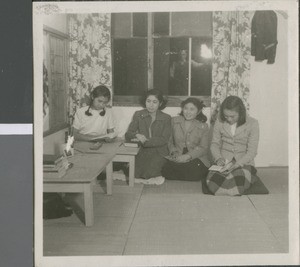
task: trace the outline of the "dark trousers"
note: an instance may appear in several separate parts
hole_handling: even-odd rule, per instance
[[[169,180],[174,180],[193,181],[197,181],[201,180],[204,181],[206,177],[208,172],[208,168],[203,164],[201,160],[197,158],[193,160],[186,163],[178,163],[170,161],[169,161],[163,166],[162,171],[162,176]]]

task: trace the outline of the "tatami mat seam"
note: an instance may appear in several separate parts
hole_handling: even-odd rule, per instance
[[[263,216],[262,217],[259,211],[258,211],[254,203],[248,195],[247,198],[248,198],[250,202],[253,206],[258,215],[261,219],[262,221],[267,227],[272,235],[277,241],[278,245],[283,249],[284,249],[282,245],[280,240],[278,238],[274,233],[270,226],[267,223],[264,219]]]
[[[123,256],[128,242],[128,237],[130,233],[132,227],[136,214],[137,211],[140,204],[140,201],[143,193],[144,187],[144,185],[140,194],[140,196],[137,202],[136,208],[135,209],[134,214],[132,218],[132,220],[129,227],[128,232],[125,243],[123,249],[121,256],[122,254]]]

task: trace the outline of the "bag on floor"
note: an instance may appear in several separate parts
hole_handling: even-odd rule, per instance
[[[44,193],[43,198],[43,219],[53,219],[71,216],[73,212],[71,208],[67,206],[66,205],[63,201],[60,195],[56,193]]]

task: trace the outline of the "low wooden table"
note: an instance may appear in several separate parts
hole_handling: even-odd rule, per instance
[[[134,186],[135,174],[135,157],[138,153],[140,148],[129,147],[125,147],[123,144],[124,140],[123,141],[121,138],[117,138],[115,142],[111,143],[104,143],[100,149],[98,150],[89,150],[90,144],[89,142],[77,142],[77,144],[75,144],[75,149],[83,153],[94,154],[101,154],[110,153],[112,144],[114,144],[118,146],[116,150],[115,155],[112,161],[115,162],[128,162],[129,164],[129,186]],[[108,189],[112,188],[112,182],[113,184],[112,176],[108,175],[107,178],[107,185]],[[109,171],[113,171],[111,170],[109,169]],[[110,192],[109,190],[107,191]]]
[[[92,226],[94,222],[93,201],[93,185],[95,182],[98,175],[106,168],[107,182],[107,194],[112,195],[112,161],[116,154],[116,152],[121,143],[116,141],[115,143],[105,144],[105,149],[103,149],[103,153],[81,153],[77,151],[73,157],[68,160],[74,164],[72,168],[68,170],[66,175],[61,178],[48,178],[44,177],[43,182],[43,191],[46,192],[78,193],[84,193],[84,200],[85,222],[86,226]]]

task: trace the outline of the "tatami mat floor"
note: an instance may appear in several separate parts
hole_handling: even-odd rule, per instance
[[[200,182],[166,181],[162,186],[144,186],[137,183],[132,189],[123,182],[115,181],[112,196],[105,195],[101,185],[95,185],[94,202],[95,222],[92,227],[85,227],[83,223],[83,215],[82,211],[83,201],[81,194],[68,194],[66,198],[75,209],[76,213],[69,217],[51,220],[44,220],[44,256],[104,255],[144,255],[189,254],[262,253],[279,253],[288,251],[288,168],[259,168],[258,173],[264,183],[271,193],[267,195],[252,195],[237,197],[203,195]]]

